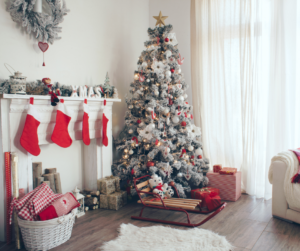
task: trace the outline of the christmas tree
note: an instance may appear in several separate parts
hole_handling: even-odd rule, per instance
[[[156,174],[160,176],[165,184],[174,181],[180,197],[185,197],[194,188],[206,186],[208,181],[205,175],[209,168],[209,161],[202,155],[201,130],[193,124],[192,107],[187,101],[186,91],[188,86],[181,71],[181,66],[184,60],[181,56],[177,47],[178,44],[175,33],[171,33],[173,27],[164,23],[165,18],[161,14],[156,17],[158,27],[148,29],[149,40],[145,42],[145,49],[141,54],[139,58],[130,91],[132,98],[125,97],[128,109],[125,115],[125,126],[115,143],[118,150],[122,152],[122,158],[112,166],[112,174],[132,185],[133,177]],[[131,194],[135,195],[135,189],[131,187]]]

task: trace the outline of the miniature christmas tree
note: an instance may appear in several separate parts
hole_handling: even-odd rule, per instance
[[[137,70],[134,74],[134,80],[131,85],[132,98],[126,98],[128,109],[125,115],[125,127],[115,142],[118,150],[122,152],[122,159],[116,162],[112,167],[113,174],[131,185],[134,177],[139,177],[156,173],[167,183],[174,181],[181,198],[185,196],[194,188],[206,186],[208,181],[205,175],[208,170],[208,159],[203,158],[201,138],[201,130],[193,124],[192,107],[187,101],[186,91],[188,86],[181,71],[182,59],[177,46],[178,42],[175,33],[171,33],[173,25],[164,25],[164,17],[160,14],[157,18],[156,24],[163,27],[148,28],[149,40],[145,42],[145,49],[139,58]],[[135,195],[135,189],[131,189],[131,194]]]

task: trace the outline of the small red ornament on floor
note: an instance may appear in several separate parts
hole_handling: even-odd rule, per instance
[[[43,53],[43,65],[41,66],[45,66],[44,55],[44,53],[48,50],[49,46],[49,44],[48,43],[40,42],[39,41],[38,45],[40,49]]]

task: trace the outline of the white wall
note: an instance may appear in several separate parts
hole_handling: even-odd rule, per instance
[[[45,54],[46,67],[42,67],[43,56],[37,45],[37,41],[21,30],[19,26],[13,22],[9,14],[6,10],[6,1],[2,0],[0,4],[0,79],[7,79],[9,74],[2,63],[8,63],[28,77],[27,80],[33,80],[48,77],[63,84],[72,85],[95,85],[103,82],[107,71],[109,72],[111,83],[117,87],[122,102],[113,106],[113,132],[116,137],[124,125],[124,114],[126,109],[124,97],[133,78],[133,73],[136,68],[137,59],[144,47],[143,43],[147,38],[147,30],[149,26],[149,0],[129,0],[124,1],[118,0],[77,0],[67,1],[67,7],[71,10],[62,24],[62,39],[53,43]],[[64,149],[53,144],[41,147],[42,152],[40,156],[33,158],[33,162],[43,160],[43,167],[57,167],[61,175],[63,192],[71,191],[75,185],[82,186],[82,142],[74,142],[70,148]],[[3,195],[3,183],[1,179],[0,196],[0,240],[4,240],[3,221],[4,200]]]
[[[182,73],[184,73],[185,78],[186,82],[189,86],[189,89],[187,90],[188,102],[192,105],[191,75],[191,63],[190,40],[190,0],[150,0],[149,10],[149,23],[152,28],[155,26],[156,21],[152,16],[158,16],[161,10],[163,16],[167,16],[169,17],[165,20],[165,24],[173,24],[173,30],[176,34],[176,37],[178,41],[178,48],[180,52],[181,56],[185,58],[185,60],[182,66]]]

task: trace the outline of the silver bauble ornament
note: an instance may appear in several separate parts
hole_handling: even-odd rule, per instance
[[[131,134],[133,133],[133,130],[131,129],[129,129],[128,133]]]
[[[130,156],[131,155],[134,153],[132,149],[130,149],[129,152]]]
[[[182,173],[178,173],[177,176],[178,177],[182,177],[184,175]]]

